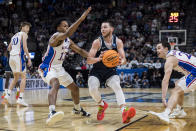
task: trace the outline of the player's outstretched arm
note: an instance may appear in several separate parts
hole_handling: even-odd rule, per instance
[[[173,68],[174,64],[173,63],[173,59],[171,55],[169,58],[167,58],[164,68],[165,73],[164,76],[163,80],[162,81],[162,101],[165,107],[166,105],[167,107],[166,98],[167,92],[170,78]]]
[[[70,48],[76,52],[77,53],[81,55],[82,57],[87,58],[88,56],[88,52],[83,49],[82,49],[79,47],[70,39],[71,45],[70,43]]]
[[[51,46],[55,47],[60,43],[58,42],[66,39],[66,38],[71,36],[76,30],[82,21],[84,21],[84,20],[91,10],[91,7],[89,7],[82,15],[78,20],[67,29],[66,33],[60,33],[51,39],[49,43],[50,43]]]
[[[100,42],[97,38],[96,41],[95,39],[90,50],[88,54],[87,63],[88,64],[93,64],[98,62],[102,60],[102,58],[103,54],[102,53],[99,57],[95,58],[95,56],[97,52],[100,47]]]

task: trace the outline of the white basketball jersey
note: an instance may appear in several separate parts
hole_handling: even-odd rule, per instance
[[[168,52],[167,57],[171,56],[175,56],[178,60],[178,66],[175,68],[173,69],[176,70],[185,74],[190,73],[194,73],[195,75],[196,71],[196,57],[193,56],[187,53],[175,50],[172,50]]]
[[[10,55],[14,55],[23,54],[24,56],[23,42],[22,37],[25,32],[19,32],[15,34],[11,39],[11,44],[12,48],[10,52]]]
[[[68,38],[64,40],[62,44],[57,47],[53,47],[49,45],[48,46],[47,51],[44,56],[42,60],[43,61],[42,64],[47,65],[48,65],[49,69],[51,66],[58,65],[62,65],[63,62],[67,53],[68,53],[68,49],[70,45],[70,41],[69,38]],[[52,37],[57,34],[56,32]]]

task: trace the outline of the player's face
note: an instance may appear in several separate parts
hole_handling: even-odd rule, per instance
[[[157,44],[156,48],[157,54],[159,58],[165,58],[166,56],[167,51],[166,48],[163,47],[161,43],[160,43],[158,44]]]
[[[108,36],[112,33],[113,29],[113,27],[111,27],[109,23],[102,23],[101,28],[101,32],[103,37],[107,37]]]
[[[24,28],[22,30],[28,34],[28,33],[30,29],[31,28],[27,25],[23,26],[25,27],[21,27]]]
[[[68,23],[66,21],[62,21],[58,28],[59,32],[61,32],[65,33],[69,27]]]

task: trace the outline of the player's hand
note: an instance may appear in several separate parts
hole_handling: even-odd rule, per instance
[[[92,8],[90,6],[82,15],[80,18],[80,20],[82,20],[83,21],[89,13],[90,12]]]
[[[31,59],[28,59],[28,63],[27,64],[29,68],[32,64]]]
[[[162,98],[162,102],[165,108],[166,106],[167,108],[167,103],[165,98]]]
[[[123,59],[119,54],[119,64],[117,65],[121,65],[125,64],[125,59]]]

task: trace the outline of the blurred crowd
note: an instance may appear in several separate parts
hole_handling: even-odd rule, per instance
[[[92,11],[84,22],[79,27],[76,33],[70,38],[82,48],[88,51],[94,39],[100,35],[100,25],[102,21],[109,20],[114,22],[115,26],[114,34],[123,40],[126,57],[128,61],[126,65],[117,67],[120,69],[128,69],[145,67],[149,69],[152,73],[147,73],[141,76],[135,75],[126,75],[120,74],[123,85],[131,85],[128,83],[133,83],[139,87],[149,87],[155,81],[162,77],[161,70],[163,66],[163,61],[158,59],[156,55],[155,48],[156,43],[158,42],[159,30],[176,29],[184,29],[185,21],[187,16],[186,15],[188,1],[178,0],[104,0],[69,0],[65,1],[57,0],[27,0],[25,1],[21,0],[13,1],[13,4],[0,3],[0,70],[0,74],[3,74],[7,61],[6,48],[9,43],[10,39],[15,33],[19,31],[20,22],[25,20],[30,22],[32,26],[29,34],[28,45],[30,52],[35,52],[35,57],[33,60],[33,68],[26,73],[29,78],[39,78],[37,71],[37,68],[41,62],[41,58],[45,52],[47,48],[49,38],[55,31],[53,24],[57,18],[65,17],[70,24],[76,20],[86,8],[90,5],[92,6]],[[73,68],[77,70],[88,70],[92,68],[92,65],[87,65],[85,60],[74,52],[71,49],[63,65],[66,69]],[[180,12],[180,19],[179,24],[173,25],[168,25],[168,16],[171,11],[176,11]],[[195,48],[190,52],[196,56]]]

